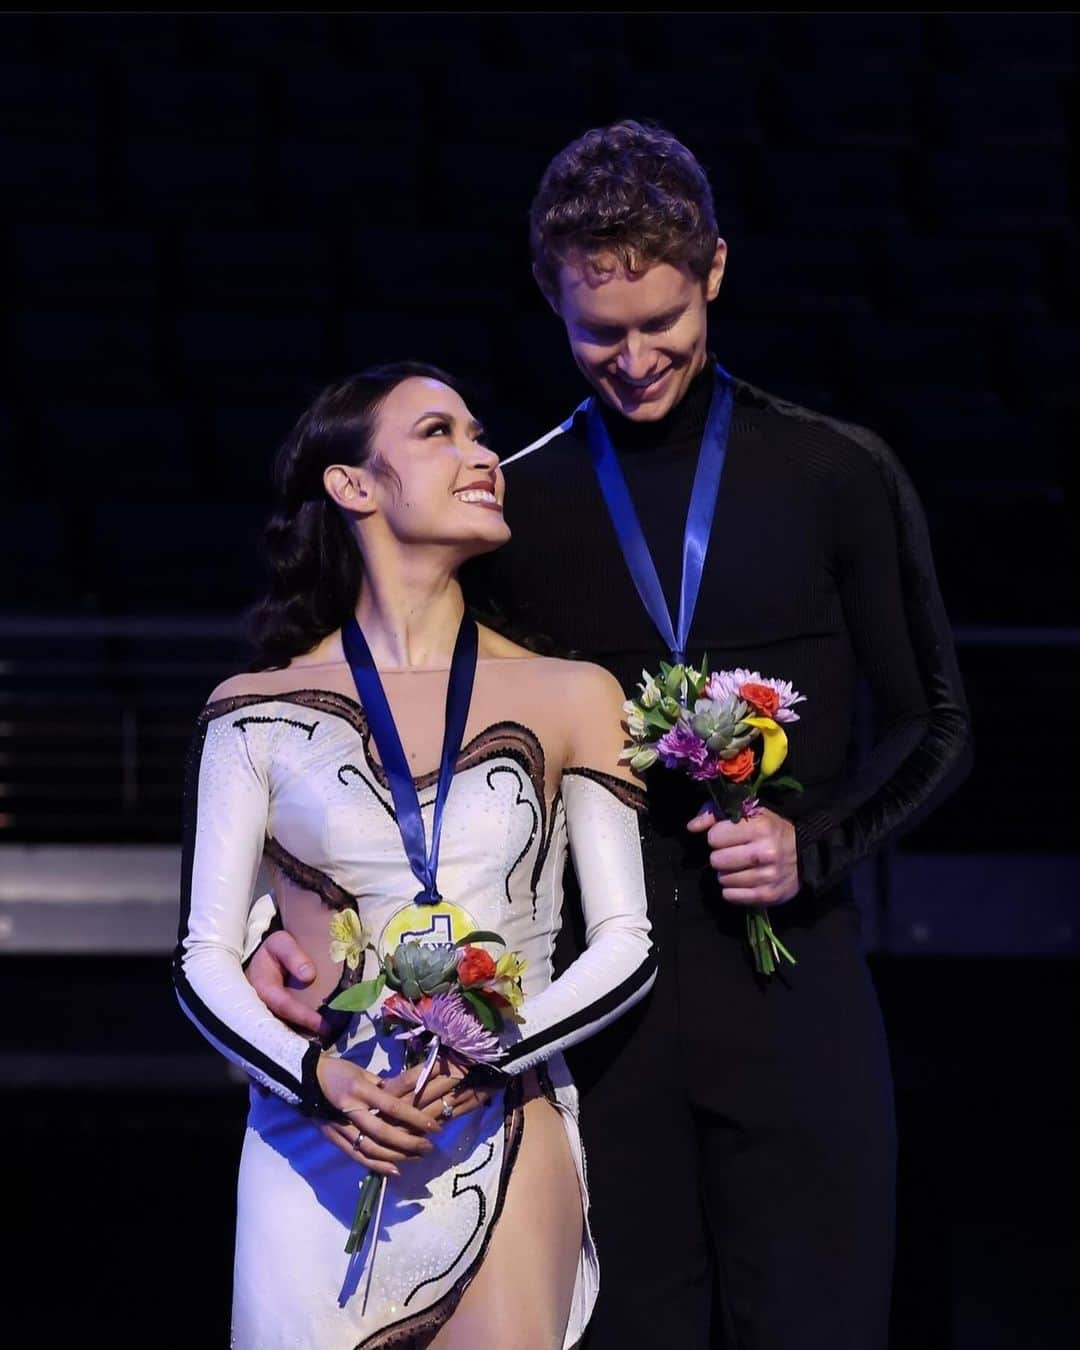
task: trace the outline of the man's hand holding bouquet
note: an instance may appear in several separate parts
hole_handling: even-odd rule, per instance
[[[682,771],[706,788],[718,815],[734,823],[758,817],[773,794],[803,790],[793,777],[778,774],[789,753],[785,725],[800,720],[793,706],[806,700],[788,682],[743,669],[709,672],[706,660],[698,671],[687,665],[660,663],[658,675],[644,670],[638,696],[623,705],[630,742],[623,756],[635,771],[643,772],[658,762],[665,768]],[[771,976],[782,959],[795,965],[795,958],[775,934],[766,908],[757,904],[747,912],[747,932],[757,972]]]

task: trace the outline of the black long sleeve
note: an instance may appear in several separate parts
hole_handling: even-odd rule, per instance
[[[795,822],[800,881],[812,893],[826,892],[885,841],[911,828],[960,783],[970,767],[971,741],[968,714],[951,635],[937,583],[924,513],[908,477],[884,442],[859,427],[845,430],[866,453],[836,477],[833,529],[837,545],[837,582],[857,665],[870,683],[879,736],[863,762],[829,792],[819,795],[813,809]]]
[[[737,380],[728,451],[688,655],[695,662],[706,651],[713,668],[742,666],[791,681],[806,697],[800,722],[790,728],[790,771],[807,789],[782,807],[795,822],[800,875],[805,893],[820,896],[842,883],[853,866],[890,838],[913,825],[960,783],[970,760],[970,727],[951,634],[939,592],[923,512],[900,464],[880,439],[866,429],[814,414]],[[606,665],[631,694],[644,668],[653,669],[667,654],[633,587],[594,477],[580,413],[506,466],[507,514],[514,539],[490,561],[486,582],[521,626],[545,634],[560,647]],[[706,372],[664,422],[645,429],[612,419],[609,426],[672,610],[677,603],[681,535],[712,376]],[[674,872],[700,871],[701,861],[688,846],[684,823],[701,802],[701,793],[680,775],[653,769],[650,776],[650,815]],[[879,739],[859,766],[853,764],[856,688],[861,673],[871,687]]]

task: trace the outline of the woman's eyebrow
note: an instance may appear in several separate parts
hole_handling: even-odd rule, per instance
[[[416,429],[424,421],[433,418],[438,418],[453,423],[457,420],[454,415],[444,410],[429,410],[419,416],[413,424],[412,429]],[[469,421],[468,431],[471,435],[484,430],[484,424],[474,418]]]

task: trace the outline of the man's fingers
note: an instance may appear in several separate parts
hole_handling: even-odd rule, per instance
[[[729,873],[718,873],[718,878],[726,895],[731,890],[739,891],[743,889],[761,891],[766,890],[773,885],[775,878],[771,871],[767,871],[760,869],[755,869]]]
[[[310,984],[316,974],[315,964],[293,936],[282,928],[267,936],[263,946],[284,968],[292,977],[304,985]]]
[[[308,1006],[287,989],[279,986],[268,989],[264,992],[257,989],[267,1008],[279,1019],[297,1028],[322,1036],[327,1029],[320,1014]]]
[[[698,833],[708,829],[716,823],[716,817],[711,809],[705,808],[696,815],[688,822],[686,827],[689,832]]]
[[[723,898],[728,902],[739,905],[757,905],[773,903],[767,896],[763,889],[758,887],[730,887],[725,885],[722,890]]]
[[[749,820],[736,822],[721,820],[710,826],[707,836],[708,842],[712,848],[729,847],[750,844],[757,836],[757,830]]]
[[[713,850],[709,856],[710,863],[714,870],[726,875],[764,868],[772,866],[774,860],[769,849],[763,844],[742,844]]]

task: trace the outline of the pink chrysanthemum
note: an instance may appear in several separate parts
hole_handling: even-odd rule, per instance
[[[700,766],[706,761],[708,754],[707,748],[702,739],[681,721],[655,743],[655,748],[664,766],[669,769],[681,767],[685,764]]]
[[[735,700],[739,699],[739,690],[746,684],[758,684],[773,689],[779,700],[779,709],[772,715],[777,723],[790,723],[800,720],[799,715],[792,710],[795,704],[806,701],[805,697],[795,691],[790,681],[764,677],[759,672],[738,668],[730,671],[715,671],[710,674],[705,691],[707,698],[723,700],[728,699]]]
[[[398,1039],[417,1039],[428,1035],[437,1038],[442,1048],[473,1062],[492,1062],[500,1056],[501,1048],[497,1037],[484,1029],[475,1015],[457,992],[422,997],[416,1004],[397,994],[389,996],[383,1004],[383,1015],[406,1023],[406,1029],[398,1034]]]

